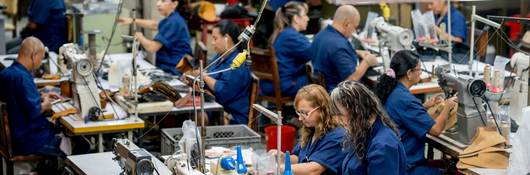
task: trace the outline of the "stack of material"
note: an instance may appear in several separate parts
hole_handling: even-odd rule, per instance
[[[478,128],[471,145],[464,150],[464,151],[460,153],[459,158],[460,160],[457,165],[457,169],[481,168],[506,169],[508,165],[508,159],[509,155],[504,149],[506,140],[493,128],[480,127]]]

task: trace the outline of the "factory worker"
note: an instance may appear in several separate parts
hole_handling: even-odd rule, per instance
[[[330,91],[340,82],[346,80],[360,80],[364,75],[368,68],[377,64],[377,61],[375,56],[365,51],[355,51],[349,40],[355,32],[360,20],[360,15],[356,8],[350,5],[343,5],[338,8],[334,15],[332,24],[326,27],[316,35],[311,46],[311,57],[313,66],[316,73],[322,75],[325,80],[327,90]],[[358,57],[363,58],[358,65]]]
[[[156,53],[156,66],[166,72],[175,75],[181,75],[182,72],[178,72],[175,66],[176,66],[185,54],[192,55],[192,51],[190,45],[191,40],[186,21],[179,13],[176,9],[179,4],[179,0],[158,0],[156,4],[158,10],[161,15],[166,17],[159,22],[154,20],[142,19],[120,18],[119,22],[123,24],[135,24],[141,27],[151,30],[159,30],[153,40],[147,38],[140,32],[136,32],[135,35],[143,47],[149,52]]]
[[[205,83],[214,95],[217,102],[222,105],[225,111],[231,114],[230,124],[248,124],[248,115],[250,108],[250,87],[252,79],[249,68],[246,64],[242,64],[241,66],[233,70],[211,75],[207,73],[203,73]],[[239,36],[240,32],[239,26],[233,22],[226,20],[222,20],[212,29],[212,35],[213,39],[212,44],[217,54],[213,60],[218,58],[229,49],[233,47],[238,41],[237,37]],[[235,58],[241,50],[238,48],[230,52],[219,61],[210,66],[207,70],[207,72],[211,73],[229,68]],[[196,76],[200,73],[196,70],[192,73]]]
[[[456,105],[455,98],[439,101],[430,100],[422,105],[420,101],[414,95],[410,93],[409,88],[420,81],[421,70],[418,55],[412,51],[404,50],[396,53],[393,57],[390,64],[390,68],[388,72],[380,77],[378,84],[376,84],[374,91],[384,105],[385,110],[396,125],[400,132],[401,140],[407,154],[407,173],[412,175],[419,174],[440,174],[443,172],[439,169],[427,166],[427,162],[424,156],[425,140],[427,133],[437,136],[442,132],[445,126],[445,121],[449,116],[450,109]],[[435,105],[437,103],[443,103],[444,107],[441,113],[437,116],[430,116],[425,109]]]
[[[60,47],[67,42],[67,29],[65,13],[66,9],[64,0],[32,0],[28,8],[28,24],[20,31],[20,37],[13,40],[6,44],[6,50],[8,54],[14,54],[18,53],[22,40],[29,36],[33,36],[41,40],[46,47],[48,47],[49,51],[53,51],[57,53]]]
[[[308,77],[305,68],[305,64],[310,61],[310,43],[307,37],[306,37],[300,32],[306,29],[309,19],[307,15],[308,8],[306,4],[302,2],[292,1],[277,10],[275,20],[274,18],[275,28],[271,37],[271,41],[277,60],[280,81],[281,95],[286,96],[294,97],[299,89],[303,86],[308,84]],[[261,92],[267,95],[274,95],[274,87],[272,81],[261,81],[260,84]]]
[[[407,175],[406,153],[399,137],[399,132],[396,126],[387,115],[377,97],[373,92],[359,82],[348,80],[340,83],[331,93],[331,96],[334,112],[342,115],[347,130],[344,143],[344,149],[348,151],[348,154],[344,160],[340,172],[345,175],[355,174],[362,175],[378,175],[382,174],[389,175]]]
[[[448,24],[448,9],[446,0],[434,0],[428,7],[434,12],[435,16],[435,22],[438,27],[435,27],[435,30],[441,38],[441,39],[448,40],[450,35],[452,37],[452,41],[458,43],[467,43],[467,30],[465,18],[463,14],[454,7],[450,7],[451,14],[451,35],[448,34],[449,25]],[[444,23],[446,27],[444,32],[440,27]]]
[[[339,117],[332,115],[331,108],[331,100],[326,90],[320,85],[311,84],[303,87],[298,91],[294,101],[295,108],[299,119],[303,124],[300,130],[300,141],[295,147],[290,157],[291,167],[293,174],[339,174],[343,160],[347,153],[343,152],[342,146],[343,138],[345,134],[345,130],[342,126]],[[277,153],[277,150],[271,150],[270,153]]]

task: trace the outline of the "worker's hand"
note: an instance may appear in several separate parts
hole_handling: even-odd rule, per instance
[[[363,61],[365,61],[370,67],[375,66],[378,64],[377,59],[375,55],[371,54],[367,51],[356,50],[357,55],[363,59]]]
[[[444,31],[440,28],[438,26],[434,26],[435,33],[440,37],[440,39],[444,40],[448,40],[449,38],[449,37],[448,33]]]
[[[124,17],[119,17],[117,22],[120,24],[125,25],[127,25],[132,24],[132,20],[133,22],[132,18]]]
[[[450,109],[456,106],[457,104],[457,102],[458,98],[456,97],[452,97],[450,98],[445,100],[444,103],[444,108],[449,109]]]
[[[272,150],[269,150],[268,154],[276,156],[279,154],[280,154],[280,162],[285,162],[285,154],[280,151],[279,151],[275,149],[270,149]]]
[[[43,101],[41,105],[41,112],[50,111],[52,108],[52,101],[54,100],[47,95],[45,95],[43,99]]]
[[[58,99],[62,99],[64,98],[60,95],[54,92],[48,92],[50,93],[45,93],[44,96],[46,96],[54,100]]]
[[[425,102],[424,105],[425,108],[429,108],[435,106],[435,105],[440,103],[443,102],[443,98],[442,95],[444,94],[439,94],[437,95],[433,97],[432,97]]]
[[[135,38],[139,39],[144,37],[143,33],[139,32],[136,32],[134,36],[135,36]]]

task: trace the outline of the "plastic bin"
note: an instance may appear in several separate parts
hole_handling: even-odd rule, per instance
[[[221,146],[229,148],[229,147],[236,146],[239,144],[245,147],[255,147],[261,145],[261,136],[257,133],[249,128],[245,125],[227,125],[223,126],[207,126],[205,142],[206,149],[213,146]],[[177,150],[178,142],[181,138],[183,134],[181,128],[168,128],[162,129],[161,146],[161,151],[162,155],[172,154]]]
[[[287,125],[282,125],[281,136],[281,151],[284,152],[288,149],[291,153],[294,146],[294,141],[296,134],[296,130],[294,127]],[[277,126],[275,125],[270,125],[272,126],[267,126],[265,129],[266,138],[267,142],[267,150],[273,149],[277,149]]]

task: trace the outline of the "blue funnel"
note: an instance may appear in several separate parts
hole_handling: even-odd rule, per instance
[[[239,174],[243,174],[247,173],[247,169],[246,167],[242,156],[241,145],[238,145],[237,148],[237,173]]]
[[[291,169],[290,155],[289,151],[286,151],[285,156],[285,165],[283,175],[293,175],[293,173]]]

